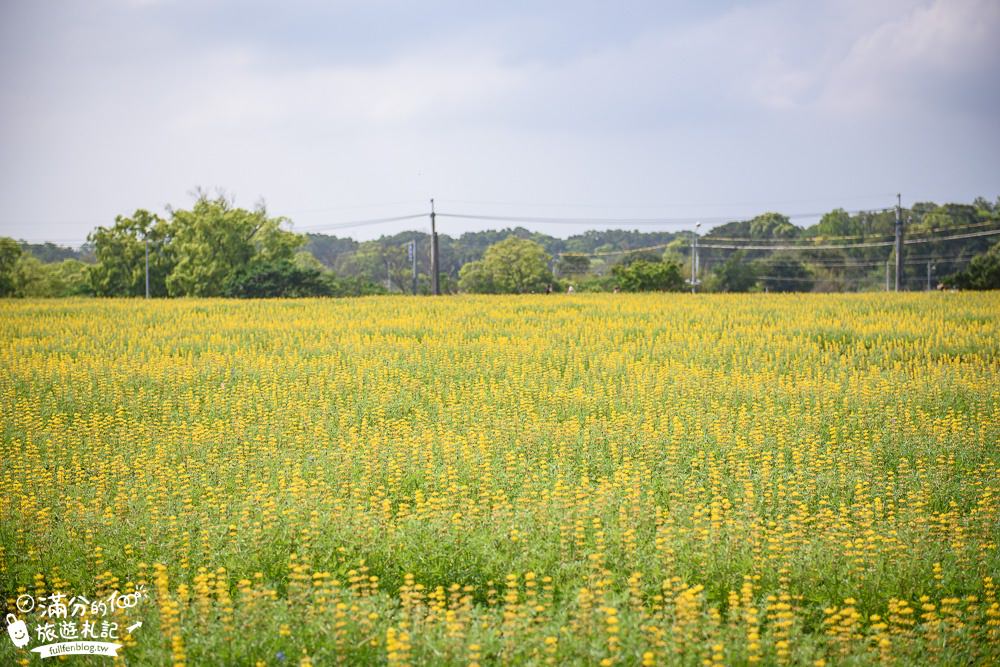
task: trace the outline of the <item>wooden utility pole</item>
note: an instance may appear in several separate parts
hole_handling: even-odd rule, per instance
[[[897,200],[895,226],[895,292],[900,291],[903,268],[903,259],[902,255],[903,245],[903,225],[901,211],[901,195],[897,193]]]
[[[440,295],[439,272],[439,249],[438,236],[436,230],[436,216],[434,206],[434,199],[430,198],[431,209],[430,216],[432,232],[431,265],[432,277],[432,287],[434,295]]]

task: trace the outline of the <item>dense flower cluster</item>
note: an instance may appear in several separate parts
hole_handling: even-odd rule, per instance
[[[124,642],[129,662],[191,664],[695,664],[967,663],[1000,661],[998,520],[1000,509],[1000,296],[995,294],[717,295],[604,295],[269,301],[67,301],[0,303],[0,593],[12,608],[17,594],[129,592],[145,584],[150,601],[138,610],[145,624]],[[0,659],[28,660],[4,642]]]

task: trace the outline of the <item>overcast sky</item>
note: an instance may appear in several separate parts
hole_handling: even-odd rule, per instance
[[[441,211],[531,216],[737,218],[771,209],[791,214],[891,206],[898,190],[906,204],[916,201],[963,201],[1000,195],[1000,6],[998,0],[844,0],[733,2],[443,1],[276,2],[116,0],[3,0],[0,14],[0,235],[78,243],[93,227],[140,207],[160,212],[190,205],[194,188],[223,189],[248,208],[263,199],[271,213],[289,216],[299,230],[338,222],[422,212],[433,195]],[[429,226],[421,219],[335,231],[360,238]],[[441,218],[440,231],[451,233],[504,225]],[[582,226],[532,224],[526,226],[565,237]]]

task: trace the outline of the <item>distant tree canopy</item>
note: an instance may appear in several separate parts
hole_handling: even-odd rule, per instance
[[[94,230],[85,245],[76,250],[49,243],[33,244],[0,238],[0,296],[142,296],[145,292],[145,255],[148,240],[150,291],[155,297],[269,294],[363,294],[393,292],[431,293],[431,246],[429,234],[409,230],[363,242],[321,234],[298,235],[287,229],[285,218],[269,216],[262,205],[247,211],[224,197],[199,193],[190,209],[169,209],[163,216],[141,209]],[[882,289],[891,260],[895,213],[891,208],[861,213],[835,208],[809,227],[799,227],[776,211],[718,226],[699,237],[700,291],[848,291]],[[520,228],[470,232],[455,237],[439,234],[441,291],[518,292],[542,291],[549,283],[560,289],[549,270],[580,291],[666,289],[666,265],[679,264],[685,277],[690,272],[692,233],[626,230],[592,230],[563,239]],[[1000,225],[1000,202],[977,198],[972,204],[920,202],[903,211],[907,238],[933,239],[906,247],[907,261],[900,279],[903,289],[927,289],[927,272],[910,257],[931,263],[936,281],[969,290],[990,287],[992,255],[983,258],[997,238],[978,233]],[[789,250],[739,249],[739,240],[758,242],[751,245],[802,246]],[[413,241],[416,245],[415,263],[405,249]],[[978,235],[961,236],[966,229]]]
[[[89,279],[94,293],[99,296],[139,296],[145,294],[145,255],[147,238],[149,243],[151,295],[165,297],[168,293],[166,281],[176,264],[174,249],[169,242],[173,230],[169,222],[143,209],[138,209],[131,217],[117,216],[112,227],[99,227],[89,235],[88,240],[93,245],[96,262],[89,270]]]
[[[986,252],[974,258],[966,269],[946,278],[942,283],[946,286],[959,289],[980,290],[987,290],[1000,289],[1000,242],[997,242]]]
[[[724,292],[745,292],[750,291],[757,285],[757,267],[753,262],[748,262],[741,251],[737,251],[728,259],[717,267],[710,279],[708,285],[709,291]]]
[[[303,237],[280,228],[285,218],[269,218],[262,206],[252,211],[233,207],[223,196],[211,200],[202,194],[190,211],[175,211],[170,226],[172,254],[176,262],[165,281],[168,293],[172,296],[220,296],[237,273],[255,273],[260,266],[291,261],[297,249],[304,241]]]
[[[470,262],[463,266],[460,272],[459,289],[466,292],[489,293],[517,293],[542,292],[553,282],[553,277],[548,267],[550,257],[541,245],[530,240],[512,236],[489,247],[481,260]]]
[[[752,219],[749,224],[750,237],[756,239],[793,238],[799,235],[802,230],[791,223],[788,217],[775,212],[767,212]]]
[[[812,237],[834,238],[849,237],[863,234],[862,222],[856,218],[852,218],[844,209],[839,208],[825,214],[817,224],[808,230],[808,235]]]
[[[76,259],[66,259],[45,264],[29,252],[24,251],[21,244],[9,238],[0,238],[0,297],[32,297],[81,296],[91,294],[87,277],[87,266]]]
[[[93,246],[89,243],[85,243],[78,249],[58,245],[50,242],[38,243],[31,243],[20,241],[21,250],[32,255],[45,264],[57,263],[69,259],[78,260],[85,263],[94,263]]]
[[[560,275],[565,276],[585,274],[591,269],[591,261],[589,257],[582,255],[567,254],[560,257],[557,263],[557,268]]]
[[[19,260],[22,254],[21,246],[11,238],[0,238],[0,297],[16,296],[17,283],[15,274]]]
[[[247,298],[312,297],[319,296],[331,296],[334,292],[333,286],[325,280],[322,272],[314,268],[303,268],[290,259],[273,260],[248,263],[230,274],[222,290],[224,296]]]
[[[678,291],[683,289],[685,285],[681,272],[681,264],[671,261],[650,261],[646,259],[638,259],[629,263],[623,263],[613,266],[612,272],[616,285],[622,290],[628,292],[653,291]]]
[[[223,195],[212,198],[201,192],[190,210],[172,210],[169,221],[140,208],[131,217],[117,216],[114,226],[97,228],[89,237],[97,261],[88,271],[92,290],[99,296],[139,296],[145,294],[147,240],[148,244],[150,292],[152,296],[210,296],[233,295],[268,289],[278,292],[293,292],[304,289],[305,274],[290,269],[297,249],[306,241],[303,237],[281,228],[284,218],[269,217],[262,206],[252,211],[236,207]],[[291,283],[281,286],[273,283],[280,278],[289,279]]]
[[[814,276],[806,264],[800,258],[790,254],[777,253],[765,259],[755,262],[755,269],[758,274],[758,282],[766,291],[777,292],[811,291],[814,283]]]

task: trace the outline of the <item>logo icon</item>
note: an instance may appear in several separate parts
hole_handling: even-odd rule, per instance
[[[29,633],[26,625],[24,621],[19,619],[12,613],[8,613],[6,617],[8,633],[12,641],[17,648],[21,648],[25,646],[29,643],[30,639]]]

